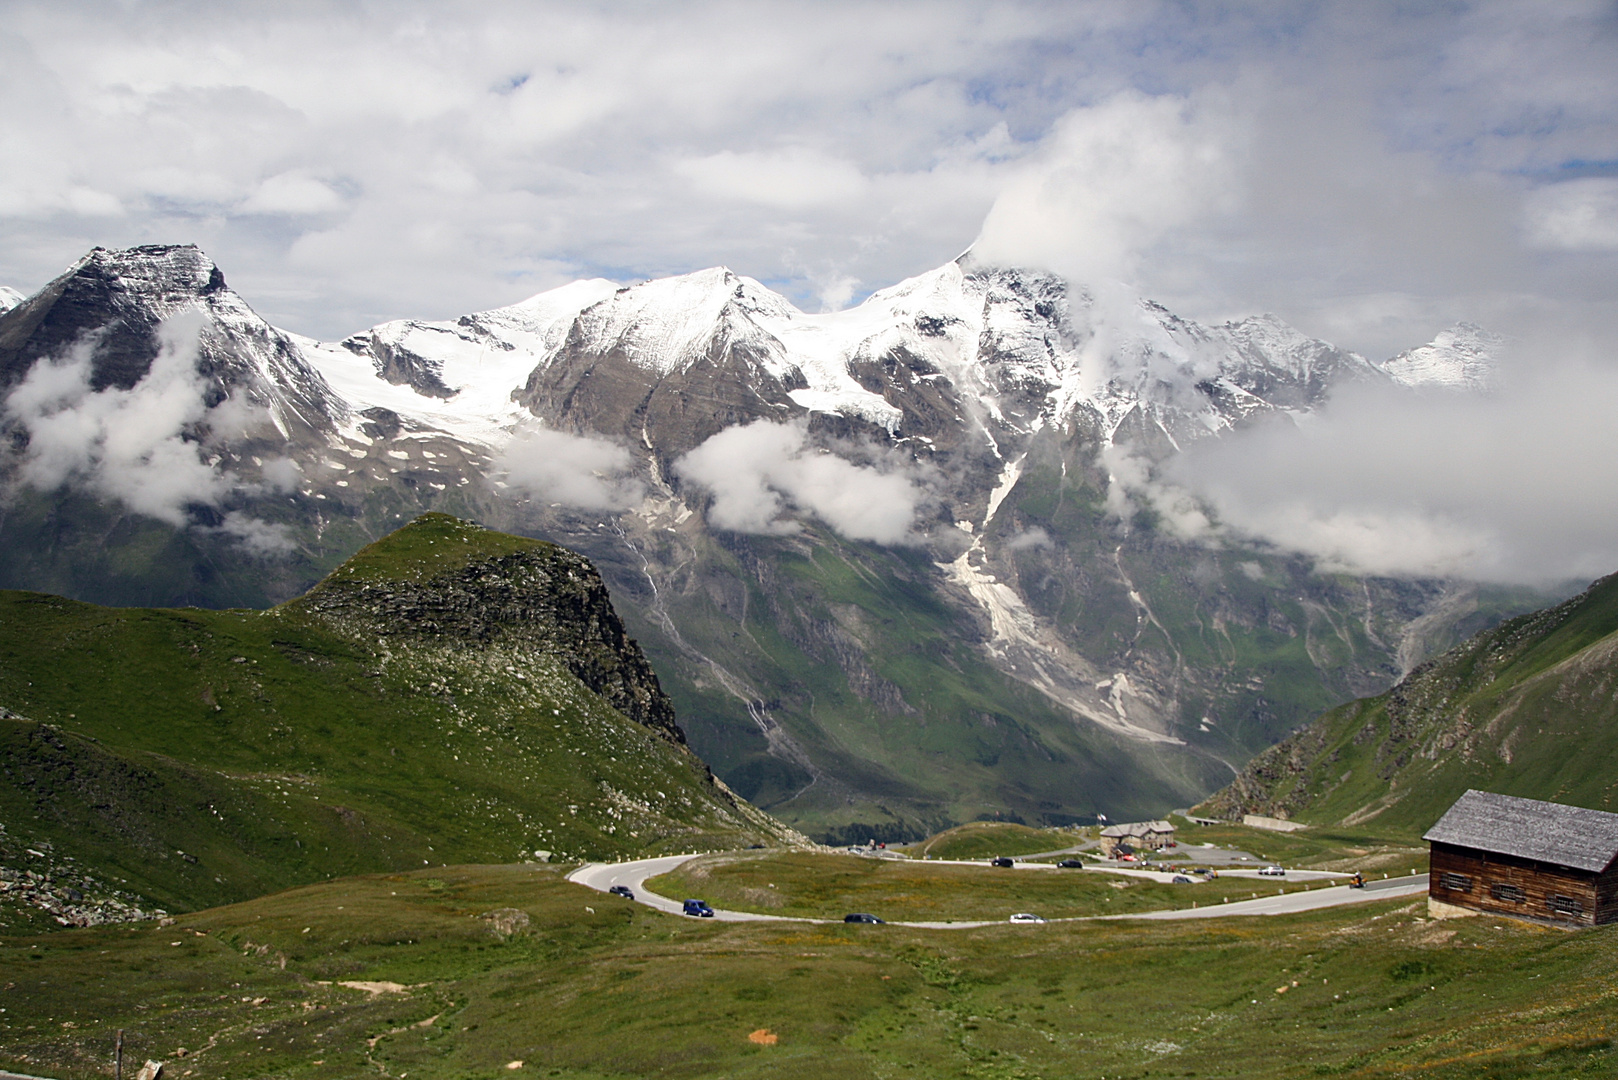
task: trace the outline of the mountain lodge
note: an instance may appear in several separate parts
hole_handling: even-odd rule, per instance
[[[1113,857],[1120,845],[1135,850],[1157,850],[1175,846],[1175,830],[1173,825],[1166,821],[1154,821],[1119,824],[1106,827],[1100,833],[1100,843],[1103,854],[1107,857]]]

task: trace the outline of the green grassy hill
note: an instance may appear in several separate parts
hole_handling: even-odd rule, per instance
[[[1598,581],[1581,595],[1549,609],[1505,622],[1422,666],[1388,692],[1330,710],[1302,730],[1254,759],[1233,783],[1203,804],[1201,812],[1216,816],[1260,813],[1346,826],[1374,825],[1377,830],[1408,835],[1424,832],[1467,787],[1618,811],[1618,574]]]
[[[187,909],[234,901],[335,875],[453,863],[518,861],[546,851],[564,859],[729,846],[788,835],[782,827],[730,794],[689,750],[645,658],[625,634],[590,563],[562,547],[492,532],[444,515],[428,515],[360,552],[303,598],[267,611],[109,609],[35,593],[0,592],[0,866],[36,892],[49,892],[68,921],[103,902]]]

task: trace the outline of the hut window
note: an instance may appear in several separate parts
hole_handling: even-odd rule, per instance
[[[1506,884],[1496,884],[1491,887],[1491,895],[1498,900],[1520,903],[1525,902],[1527,898],[1525,890],[1518,886]]]
[[[1463,892],[1470,892],[1472,885],[1472,880],[1469,876],[1453,873],[1442,873],[1440,880],[1441,886],[1447,890]]]
[[[1547,907],[1556,914],[1575,916],[1582,915],[1584,910],[1583,904],[1577,899],[1563,895],[1551,895],[1547,900]]]

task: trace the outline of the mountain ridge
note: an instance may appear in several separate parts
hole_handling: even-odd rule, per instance
[[[113,602],[267,606],[297,594],[362,545],[424,511],[438,510],[562,542],[593,559],[675,698],[698,750],[747,793],[816,828],[914,832],[988,813],[1046,820],[1154,812],[1194,800],[1318,709],[1389,684],[1425,650],[1534,603],[1509,589],[1319,574],[1306,559],[1232,538],[1210,546],[1183,542],[1129,495],[1130,476],[1147,474],[1186,442],[1317,408],[1342,379],[1388,379],[1374,364],[1262,316],[1207,328],[1151,304],[1080,290],[1051,275],[980,266],[965,258],[893,286],[842,312],[809,316],[755,282],[722,268],[633,286],[587,281],[454,321],[386,323],[333,344],[254,325],[200,334],[201,420],[173,428],[160,448],[207,471],[202,497],[178,499],[161,522],[126,506],[106,465],[87,450],[76,481],[39,482],[32,441],[52,417],[22,412],[8,390],[0,539],[20,554],[0,582]],[[93,369],[107,340],[131,355],[151,342],[121,328],[114,305],[79,310],[81,362]],[[170,259],[200,268],[201,252],[153,248],[86,257],[102,279],[136,281]],[[0,340],[29,340],[20,328],[47,306],[49,290],[0,317]],[[13,388],[50,356],[18,346],[12,354]],[[275,410],[304,389],[320,399],[277,428]],[[87,387],[61,409],[102,415],[100,392]],[[225,429],[236,403],[258,426],[241,435]],[[720,453],[752,425],[769,437]],[[209,300],[233,320],[250,307]]]

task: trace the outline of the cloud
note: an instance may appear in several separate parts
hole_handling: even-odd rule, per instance
[[[799,147],[775,151],[742,153],[729,151],[676,163],[675,171],[693,182],[706,193],[722,198],[739,199],[774,207],[795,208],[848,201],[863,196],[868,182],[855,164]]]
[[[45,491],[77,482],[122,502],[132,510],[178,526],[185,525],[187,504],[216,504],[228,488],[229,479],[200,459],[198,443],[185,441],[185,434],[204,422],[209,410],[203,399],[204,383],[196,371],[196,345],[201,317],[190,315],[171,318],[159,330],[159,351],[146,375],[128,391],[111,386],[98,391],[90,388],[94,340],[82,341],[60,359],[39,361],[5,400],[5,415],[27,428],[29,442],[19,475],[28,484]]]
[[[1056,123],[1039,150],[997,198],[974,245],[974,253],[990,264],[1031,265],[1052,270],[1087,284],[1137,276],[1140,261],[1155,242],[1198,217],[1229,210],[1236,193],[1233,159],[1243,154],[1245,140],[1238,123],[1214,104],[1175,95],[1151,97],[1131,90],[1094,106],[1075,109]]]
[[[279,174],[265,179],[240,205],[241,212],[253,214],[279,214],[302,215],[327,213],[341,209],[343,204],[341,196],[325,183],[300,171]]]
[[[716,528],[755,534],[778,535],[795,533],[801,526],[788,515],[793,511],[815,515],[846,538],[891,545],[912,542],[911,528],[925,493],[908,474],[856,464],[808,444],[807,427],[801,423],[780,424],[761,420],[720,431],[674,462],[674,471],[682,478],[713,493],[707,519]]]
[[[286,555],[296,548],[295,542],[291,539],[289,526],[279,523],[269,523],[252,517],[240,511],[229,511],[217,530],[237,539],[241,547],[251,554],[266,558]]]
[[[644,486],[629,474],[634,462],[628,450],[601,437],[577,436],[551,429],[529,428],[519,433],[496,461],[493,473],[510,486],[541,501],[587,510],[624,510],[639,504],[644,495]]]
[[[1183,535],[1211,538],[1233,532],[1311,555],[1325,568],[1403,576],[1453,576],[1485,581],[1545,584],[1592,578],[1618,570],[1618,428],[1618,371],[1601,359],[1543,353],[1518,360],[1508,387],[1493,396],[1424,395],[1387,387],[1344,387],[1324,412],[1302,424],[1281,420],[1223,438],[1196,442],[1150,477],[1136,475],[1120,482],[1164,512],[1167,524]]]
[[[95,244],[197,241],[273,322],[332,339],[390,317],[447,318],[517,300],[577,277],[643,278],[724,263],[783,290],[803,306],[835,305],[943,263],[983,231],[985,250],[1050,262],[1076,275],[1121,274],[1181,314],[1207,319],[1272,310],[1302,328],[1373,356],[1389,355],[1461,319],[1498,327],[1497,309],[1548,300],[1613,305],[1601,183],[1613,181],[1618,51],[1610,4],[1258,5],[975,3],[756,2],[743,17],[725,0],[645,6],[549,3],[228,5],[204,21],[183,5],[14,1],[0,43],[1,282],[32,290]]]
[[[1540,246],[1552,249],[1618,251],[1618,180],[1606,178],[1588,178],[1551,185],[1534,192],[1526,202],[1525,219],[1531,239]]]
[[[1013,536],[1004,544],[1005,550],[1016,551],[1052,547],[1053,542],[1047,531],[1041,527],[1035,526]]]
[[[204,396],[209,386],[196,370],[198,341],[205,317],[192,310],[171,317],[157,327],[158,352],[145,375],[130,389],[91,387],[95,336],[79,342],[59,358],[38,360],[6,398],[0,412],[27,432],[28,441],[18,466],[18,478],[41,492],[76,485],[121,502],[131,510],[181,528],[188,524],[192,506],[217,506],[240,486],[237,476],[204,461],[205,437],[241,430],[258,411],[231,397],[209,407]],[[232,510],[222,529],[256,554],[270,554],[291,549],[284,531]],[[284,477],[286,470],[272,461],[265,474]]]
[[[303,476],[301,468],[296,461],[290,458],[271,458],[264,461],[260,474],[266,484],[279,493],[286,494],[297,490]]]

